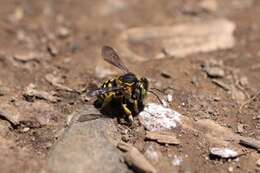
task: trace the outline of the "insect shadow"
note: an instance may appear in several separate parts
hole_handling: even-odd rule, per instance
[[[120,102],[116,100],[112,100],[110,103],[103,107],[102,106],[97,100],[98,99],[93,100],[91,99],[92,104],[99,113],[100,113],[99,118],[116,118],[123,114],[124,112],[122,110]],[[99,89],[97,85],[91,83],[88,87],[89,92],[86,94],[89,96],[91,96],[91,91],[94,91]],[[97,114],[93,114],[93,117],[97,117],[96,119],[98,118]]]
[[[120,117],[117,115],[122,115],[123,113],[121,106],[119,101],[115,100],[112,100],[110,103],[105,106],[101,108],[101,105],[100,105],[95,101],[93,104],[95,108],[99,110],[100,113],[105,116],[111,118]]]

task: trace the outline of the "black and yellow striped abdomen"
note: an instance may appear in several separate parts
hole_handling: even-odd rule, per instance
[[[104,104],[108,104],[108,102],[112,101],[113,98],[116,93],[115,91],[110,91],[112,92],[107,92],[101,95],[97,96],[97,99],[95,104],[98,108],[102,108]],[[108,80],[103,83],[100,88],[102,89],[103,88],[107,88],[105,89],[110,88],[117,87],[117,84],[116,79],[110,79],[112,80]],[[104,103],[105,102],[107,103]]]

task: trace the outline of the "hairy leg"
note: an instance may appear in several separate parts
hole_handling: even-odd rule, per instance
[[[122,104],[122,107],[124,111],[127,116],[127,117],[131,124],[133,122],[133,118],[132,113],[129,108],[128,108],[126,104]]]

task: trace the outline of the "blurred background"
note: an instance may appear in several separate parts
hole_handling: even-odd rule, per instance
[[[0,141],[1,163],[0,167],[3,172],[37,172],[50,169],[48,164],[52,158],[49,154],[65,127],[71,113],[91,102],[85,92],[93,85],[98,85],[105,80],[120,74],[118,70],[102,60],[100,50],[103,45],[108,45],[116,49],[127,66],[139,76],[145,76],[149,79],[151,87],[155,87],[173,96],[170,106],[189,118],[196,120],[209,119],[241,135],[260,139],[259,125],[260,107],[259,96],[260,82],[260,21],[258,17],[260,13],[260,1],[254,0],[116,0],[47,0],[43,1],[23,0],[0,0]],[[181,147],[165,147],[158,144],[154,146],[162,159],[150,160],[155,167],[163,172],[254,172],[260,169],[256,165],[256,159],[259,155],[241,157],[239,161],[226,162],[209,160],[206,155],[209,146],[215,145],[210,142],[199,143],[204,138],[187,131],[182,133],[183,142]],[[127,135],[127,141],[134,145],[144,154],[151,145],[143,140],[144,129]],[[120,135],[123,128],[114,121],[114,125]],[[181,163],[176,165],[171,162],[176,158],[181,158]],[[154,101],[152,97],[148,97],[147,101]]]

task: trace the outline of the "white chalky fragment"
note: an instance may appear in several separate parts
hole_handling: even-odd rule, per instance
[[[235,151],[231,149],[227,148],[211,148],[210,153],[213,155],[218,156],[222,158],[234,158],[238,156],[238,153]]]
[[[181,156],[177,156],[175,155],[173,160],[172,161],[172,165],[175,166],[181,166],[179,165],[183,162],[183,158]]]
[[[181,114],[173,110],[174,109],[167,108],[161,105],[153,103],[148,103],[146,107],[144,109],[139,115],[140,122],[142,123],[147,130],[152,131],[159,131],[163,130],[172,129],[176,127],[181,120]]]

